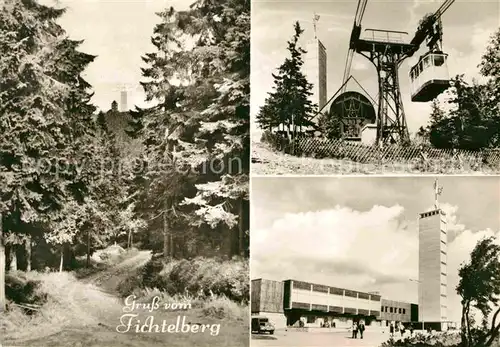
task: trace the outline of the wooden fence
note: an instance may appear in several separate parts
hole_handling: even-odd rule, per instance
[[[440,149],[419,145],[389,145],[381,147],[369,146],[361,143],[345,141],[338,139],[328,139],[303,137],[292,140],[276,135],[268,135],[266,139],[274,149],[297,156],[320,158],[328,158],[349,160],[354,162],[371,164],[390,163],[410,163],[421,162],[425,163],[440,162],[446,162],[471,168],[487,166],[494,169],[500,169],[500,149],[469,150],[455,149]]]

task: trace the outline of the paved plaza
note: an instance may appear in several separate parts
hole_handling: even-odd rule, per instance
[[[349,331],[341,332],[302,332],[278,331],[273,335],[260,335],[252,334],[252,338],[250,347],[271,346],[280,347],[340,347],[377,347],[389,339],[389,335],[380,331],[372,332],[366,331],[363,339],[352,339]]]

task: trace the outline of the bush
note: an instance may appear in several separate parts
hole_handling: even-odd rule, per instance
[[[260,141],[263,143],[274,144],[275,140],[275,135],[273,135],[271,131],[267,130],[266,130],[262,133]]]
[[[248,303],[249,299],[249,281],[248,277],[249,267],[248,260],[235,259],[228,261],[199,257],[192,260],[173,260],[166,262],[158,257],[154,257],[144,267],[140,273],[131,276],[119,285],[119,292],[124,296],[130,295],[135,289],[156,288],[171,295],[181,294],[196,297],[204,297],[223,296],[230,300],[237,302]]]
[[[430,335],[418,334],[412,337],[407,337],[403,339],[396,340],[392,338],[386,342],[381,345],[381,347],[409,347],[413,346],[422,347],[460,347],[460,335],[456,333],[438,333]]]
[[[104,249],[98,250],[93,253],[91,258],[95,263],[108,262],[112,262],[116,260],[116,259],[120,259],[123,254],[127,251],[120,246],[118,245],[112,245]]]
[[[25,273],[19,271],[14,273],[10,273],[5,276],[5,289],[7,300],[17,304],[24,304],[41,305],[47,302],[47,294],[40,291],[42,282],[38,280],[29,279]],[[31,313],[32,311],[28,309],[27,313]]]
[[[248,306],[239,304],[232,301],[226,297],[222,296],[212,298],[204,304],[203,313],[206,317],[221,319],[226,319],[243,321],[248,318]]]

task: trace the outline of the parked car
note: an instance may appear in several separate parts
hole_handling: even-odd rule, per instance
[[[254,332],[259,334],[268,332],[270,334],[274,334],[275,328],[271,323],[270,323],[268,318],[263,316],[259,316],[255,317],[252,317],[252,322],[251,326],[252,332],[253,334]]]

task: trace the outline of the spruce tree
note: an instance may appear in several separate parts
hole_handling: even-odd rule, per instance
[[[313,125],[311,118],[317,109],[317,105],[313,104],[310,98],[313,86],[307,79],[302,70],[303,64],[303,54],[308,53],[297,44],[301,35],[304,31],[297,21],[294,26],[294,34],[287,47],[289,55],[278,69],[277,73],[273,74],[274,82],[273,91],[269,95],[259,113],[257,120],[261,128],[268,129],[277,125],[282,125],[282,130],[286,130],[290,133],[293,134],[305,127]]]
[[[58,80],[58,70],[57,63],[61,54],[57,47],[64,43],[63,31],[55,22],[64,12],[40,5],[34,1],[23,1],[7,0],[0,13],[0,48],[4,55],[0,62],[0,102],[1,106],[0,137],[0,187],[1,200],[0,213],[2,217],[4,236],[2,241],[12,248],[14,255],[20,240],[24,237],[23,224],[47,221],[48,211],[60,209],[68,194],[66,177],[56,177],[55,164],[61,158],[65,158],[65,151],[70,145],[68,138],[71,127],[65,119],[65,104],[70,95],[71,87],[63,81]]]
[[[148,66],[142,74],[151,81],[143,83],[148,101],[156,101],[157,105],[146,112],[143,121],[143,137],[149,164],[171,163],[158,172],[148,169],[149,193],[157,192],[163,207],[157,206],[165,217],[164,224],[165,235],[170,234],[170,224],[179,222],[179,218],[198,229],[206,227],[231,229],[236,239],[244,239],[245,227],[240,223],[248,212],[249,130],[249,40],[250,10],[248,1],[238,0],[225,0],[216,5],[209,1],[196,1],[188,11],[176,11],[172,8],[160,13],[161,22],[155,29],[152,41],[158,51],[145,55],[144,60]],[[238,241],[233,253],[241,253],[243,245]]]

